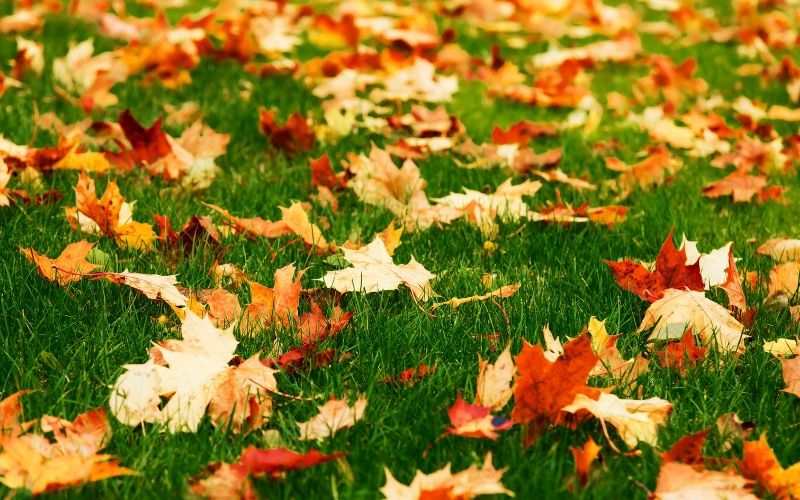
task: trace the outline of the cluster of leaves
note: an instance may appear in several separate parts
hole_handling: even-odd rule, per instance
[[[116,43],[109,51],[95,51],[94,39],[84,39],[56,57],[39,41],[18,35],[15,56],[0,75],[0,95],[26,91],[35,75],[47,74],[56,96],[87,116],[76,122],[50,112],[38,117],[36,126],[56,139],[41,147],[19,144],[0,136],[0,206],[23,211],[26,204],[60,204],[66,196],[43,186],[53,176],[77,176],[62,221],[81,237],[53,258],[34,248],[18,248],[44,279],[68,290],[84,279],[123,284],[162,304],[167,336],[123,366],[112,386],[106,407],[120,425],[172,433],[202,433],[204,421],[232,435],[272,431],[269,448],[246,447],[233,462],[214,461],[203,473],[185,472],[191,493],[210,498],[255,498],[254,478],[280,479],[286,472],[336,460],[344,469],[347,451],[290,450],[278,429],[263,430],[273,422],[278,400],[300,405],[320,398],[284,392],[281,376],[316,370],[355,355],[320,346],[360,320],[348,295],[403,290],[394,297],[413,302],[422,315],[445,314],[467,303],[490,301],[497,305],[519,292],[522,283],[498,284],[487,269],[481,294],[437,300],[435,262],[395,261],[403,237],[461,226],[472,227],[489,255],[497,249],[506,225],[585,225],[595,231],[612,231],[636,210],[635,197],[689,174],[684,163],[704,159],[714,168],[734,170],[696,193],[709,198],[731,197],[733,203],[789,203],[780,180],[796,174],[800,135],[779,135],[773,122],[800,122],[800,108],[739,99],[728,103],[696,74],[696,62],[645,53],[640,34],[657,35],[677,44],[733,44],[757,60],[740,71],[779,84],[789,105],[800,101],[800,70],[791,55],[799,39],[792,2],[734,2],[734,23],[722,27],[707,12],[679,2],[649,2],[646,9],[665,12],[671,22],[644,22],[631,6],[586,2],[422,2],[417,5],[353,2],[322,6],[227,0],[199,15],[187,14],[171,22],[163,10],[183,7],[181,0],[141,0],[150,16],[130,15],[124,2],[75,1],[63,8],[58,2],[22,0],[0,22],[0,33],[34,33],[61,14],[82,20]],[[451,424],[439,436],[493,440],[517,426],[527,447],[557,428],[586,429],[596,419],[610,451],[633,460],[643,446],[656,447],[674,406],[669,400],[645,395],[652,363],[684,375],[699,364],[737,363],[753,335],[746,333],[763,307],[785,307],[799,320],[800,240],[783,238],[766,241],[755,251],[780,262],[769,271],[766,300],[754,306],[753,295],[764,287],[757,271],[738,271],[732,243],[704,254],[686,237],[678,248],[670,231],[653,263],[605,260],[618,286],[649,303],[635,332],[609,335],[604,322],[591,316],[582,332],[564,343],[545,326],[542,345],[525,341],[514,356],[511,342],[492,362],[479,358],[472,404],[458,394],[447,412]],[[278,219],[236,215],[204,195],[221,172],[216,160],[238,146],[231,136],[207,126],[196,102],[186,102],[146,127],[135,118],[137,110],[117,109],[124,86],[158,86],[174,93],[191,83],[193,71],[204,61],[231,61],[258,78],[293,77],[320,101],[319,109],[282,118],[279,111],[262,108],[250,128],[262,135],[262,148],[275,158],[308,160],[306,201],[280,200]],[[104,408],[87,411],[71,421],[49,416],[25,423],[20,400],[24,386],[0,402],[0,484],[34,494],[135,473],[101,452],[111,436]],[[710,428],[683,438],[662,456],[654,497],[800,497],[800,463],[784,469],[765,439],[749,440],[751,430],[734,415],[722,415],[715,426],[719,439],[743,448],[736,460],[701,454]],[[514,494],[502,482],[506,468],[496,469],[490,451],[482,463],[453,473],[449,465],[403,484],[387,469],[382,494],[388,498],[467,498],[487,494]],[[603,180],[562,170],[563,148],[535,151],[539,140],[594,132],[611,119],[646,132],[648,143],[630,165],[616,156],[623,148],[613,141],[593,145],[613,178]],[[490,142],[476,143],[461,120],[447,108],[465,82],[478,82],[488,98],[567,113],[557,122],[516,121],[505,129],[495,125]],[[309,420],[296,422],[299,441],[323,443],[351,426],[369,424],[366,395],[360,389],[330,397]],[[111,256],[95,246],[105,240],[119,256],[158,253],[173,271],[197,253],[213,256],[214,287],[189,289],[175,275],[108,269]],[[273,240],[306,253],[310,268],[276,267],[272,287],[254,281],[227,253],[247,239],[264,248]],[[444,157],[461,169],[498,170],[506,179],[495,186],[466,186],[460,191],[430,197],[418,162]],[[134,219],[134,201],[127,201],[124,191],[162,185],[162,196],[196,196],[203,204],[178,230],[167,215],[152,214],[154,224]],[[383,231],[333,240],[328,214],[345,222],[350,215],[339,206],[349,199],[394,218]],[[596,70],[608,66],[645,68],[627,94],[594,95],[590,80]],[[434,19],[466,21],[485,36],[497,36],[502,43],[486,59],[467,52],[451,29],[440,30]],[[764,342],[762,348],[780,360],[787,392],[800,397],[800,352],[795,338]],[[503,59],[501,52],[542,40],[594,38],[589,43],[537,52],[526,65]],[[587,486],[603,447],[592,438],[573,451],[578,485]],[[382,382],[409,386],[436,372],[436,366],[418,364]],[[364,133],[380,141],[342,155],[339,168],[332,160],[343,137]],[[267,348],[245,359],[239,343],[251,340]],[[641,337],[637,353],[618,348],[617,340]],[[308,269],[325,270],[310,289],[301,282]],[[530,205],[544,187],[555,189],[555,198]],[[564,203],[558,189],[574,191],[580,204]],[[315,59],[298,56],[306,42],[320,53]],[[247,282],[250,303],[241,303],[240,290]],[[252,90],[243,84],[240,98],[249,102]],[[278,335],[291,337],[293,346],[285,350]],[[94,181],[109,176],[101,196]],[[173,137],[163,125],[184,131]]]

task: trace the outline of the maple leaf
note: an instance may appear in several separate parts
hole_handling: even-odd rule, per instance
[[[53,281],[65,287],[68,283],[78,281],[97,267],[85,260],[94,245],[84,240],[68,245],[57,258],[51,259],[46,256],[37,252],[31,248],[24,248],[20,247],[20,251],[27,259],[35,264],[40,275],[49,281]]]
[[[242,310],[239,301],[238,296],[227,291],[221,288],[217,288],[212,290],[206,290],[197,293],[198,299],[208,306],[208,315],[216,327],[224,327],[237,322],[242,313]]]
[[[683,165],[681,161],[671,156],[668,149],[663,145],[648,150],[649,157],[633,165],[626,165],[615,157],[606,157],[606,167],[614,171],[620,172],[620,176],[615,181],[611,181],[611,185],[620,193],[620,198],[627,198],[637,186],[643,190],[662,185],[668,180],[668,176],[674,175]]]
[[[385,377],[382,381],[386,383],[401,384],[409,386],[415,385],[418,381],[424,377],[430,376],[436,372],[436,365],[430,366],[422,363],[417,366],[407,369],[398,374]]]
[[[224,331],[214,327],[210,319],[199,317],[189,309],[181,325],[182,339],[170,339],[154,347],[147,363],[125,365],[125,372],[119,376],[112,389],[109,404],[112,412],[121,423],[131,426],[154,422],[163,423],[170,432],[196,432],[200,422],[207,409],[214,425],[229,426],[236,432],[263,426],[271,411],[272,406],[269,393],[278,390],[272,369],[261,364],[256,355],[237,366],[229,366],[238,343],[233,336],[231,327]],[[162,408],[162,398],[169,398]]]
[[[756,251],[757,254],[767,255],[780,262],[796,261],[800,261],[800,240],[794,239],[777,238],[769,240],[760,246]]]
[[[346,172],[336,174],[332,168],[329,156],[326,154],[317,159],[309,159],[312,181],[312,185],[316,187],[325,187],[331,190],[340,190],[345,188],[347,183]]]
[[[774,341],[765,341],[763,345],[764,351],[776,357],[800,355],[800,350],[798,347],[798,342],[796,339],[780,338]]]
[[[193,216],[188,219],[179,232],[173,231],[170,219],[165,215],[154,214],[154,218],[158,231],[158,240],[163,243],[166,247],[171,249],[182,248],[185,256],[190,255],[194,248],[198,245],[204,243],[210,246],[215,247],[221,243],[221,235],[209,217],[203,216]]]
[[[514,394],[512,387],[512,380],[517,370],[510,352],[510,343],[497,358],[494,364],[490,364],[487,360],[482,360],[479,355],[479,372],[477,378],[475,404],[497,410],[505,406]]]
[[[311,310],[303,314],[300,318],[298,324],[299,339],[305,344],[321,341],[337,334],[348,325],[353,315],[353,311],[345,311],[337,305],[333,306],[327,318],[319,304],[312,300],[311,303]]]
[[[756,441],[745,441],[743,457],[739,464],[742,474],[747,478],[755,480],[776,498],[789,500],[800,497],[800,461],[784,470],[767,441],[766,435],[762,434],[761,438]]]
[[[575,462],[575,472],[582,486],[586,486],[589,481],[589,475],[592,463],[596,460],[602,447],[596,444],[593,438],[590,436],[581,448],[570,446],[570,451]]]
[[[300,432],[300,440],[316,440],[320,441],[332,436],[339,431],[351,427],[357,422],[362,419],[367,405],[367,400],[363,395],[350,407],[346,400],[339,400],[332,398],[322,406],[318,406],[319,413],[306,422],[297,422]]]
[[[632,385],[640,375],[648,371],[650,361],[639,355],[629,359],[625,359],[617,348],[616,343],[619,335],[611,335],[606,331],[605,321],[600,321],[593,316],[589,321],[586,330],[592,340],[592,348],[599,358],[590,375],[595,376],[602,376],[611,375],[618,383]]]
[[[308,123],[305,117],[297,113],[290,115],[285,124],[281,125],[277,124],[274,113],[263,108],[259,109],[259,127],[262,133],[267,137],[274,148],[281,150],[288,155],[293,155],[299,152],[312,149],[315,144],[315,136]]]
[[[698,360],[706,358],[707,349],[701,346],[696,343],[695,336],[692,328],[688,328],[683,335],[679,342],[669,342],[665,348],[655,352],[662,366],[677,370],[681,375],[685,374],[687,366],[694,366]]]
[[[319,350],[316,343],[307,343],[298,347],[294,347],[276,358],[262,359],[262,363],[272,368],[279,368],[288,373],[293,373],[302,370],[308,371],[313,368],[329,365],[337,359],[336,351],[332,349]],[[350,355],[344,354],[337,358],[340,362],[346,359]]]
[[[681,288],[701,291],[705,289],[699,263],[687,265],[686,251],[676,249],[673,242],[673,231],[671,230],[663,244],[655,263],[655,268],[652,272],[643,266],[630,260],[619,262],[606,260],[605,263],[610,267],[615,280],[622,289],[629,291],[648,301],[653,302],[662,298],[666,289],[672,288],[676,289]]]
[[[155,300],[163,300],[175,308],[180,309],[184,309],[188,304],[188,300],[186,296],[181,293],[177,286],[177,279],[176,275],[165,275],[133,273],[126,270],[120,273],[108,272],[99,272],[88,274],[91,279],[100,279],[104,278],[115,283],[126,285],[140,292],[150,299]]]
[[[432,473],[428,474],[417,471],[410,485],[405,485],[397,481],[388,469],[385,469],[386,482],[380,490],[387,500],[422,500],[428,498],[459,499],[467,500],[480,495],[514,495],[501,482],[505,469],[496,470],[492,464],[492,455],[488,453],[481,469],[474,465],[453,475],[450,464]]]
[[[234,498],[246,500],[252,500],[256,498],[250,477],[267,476],[276,479],[286,472],[310,467],[337,459],[344,455],[341,453],[323,454],[317,450],[312,449],[303,454],[285,448],[265,449],[260,449],[250,446],[242,452],[237,462],[233,464],[221,463],[211,463],[205,472],[189,480],[191,493],[207,498]]]
[[[389,100],[394,101],[401,101],[418,100],[428,102],[437,102],[450,101],[458,88],[458,79],[456,75],[441,76],[437,75],[435,66],[427,60],[420,58],[415,58],[410,66],[398,70],[391,74],[383,80],[384,89],[375,89],[369,94],[369,99],[374,102]]]
[[[449,220],[460,217],[465,217],[471,223],[475,225],[486,235],[494,235],[497,231],[495,219],[516,221],[521,218],[535,215],[523,200],[522,196],[533,196],[542,186],[541,182],[535,181],[525,181],[514,186],[509,178],[500,184],[494,193],[489,194],[464,188],[464,193],[452,193],[442,198],[434,199],[437,204],[435,208],[441,214],[447,214],[440,219]]]
[[[786,385],[784,391],[800,397],[800,356],[790,359],[780,359],[782,369],[783,379]]]
[[[71,422],[53,417],[42,417],[41,422],[42,431],[53,433],[54,442],[40,434],[21,434],[2,437],[2,447],[0,451],[0,483],[13,490],[25,489],[34,495],[118,476],[136,474],[136,472],[121,466],[111,455],[99,454],[110,436],[110,426],[104,410],[99,408],[80,415]]]
[[[21,390],[1,400],[0,401],[0,450],[5,438],[13,438],[18,436],[27,431],[35,422],[22,422],[23,412],[21,402],[21,397],[29,393],[29,391]]]
[[[709,428],[682,437],[666,452],[660,454],[663,463],[675,462],[692,465],[703,465],[705,462],[702,452],[705,445],[705,441],[710,429]]]
[[[653,497],[660,500],[675,499],[708,498],[719,498],[749,500],[753,500],[757,498],[749,489],[751,482],[733,471],[696,470],[690,465],[673,462],[668,462],[661,467]]]
[[[562,408],[564,412],[575,413],[581,411],[587,411],[603,422],[611,423],[618,431],[623,440],[629,448],[635,448],[641,440],[653,446],[657,445],[657,435],[658,427],[665,424],[667,417],[672,409],[671,403],[659,398],[651,398],[644,400],[621,399],[613,394],[600,393],[598,398],[594,399],[584,394],[578,393],[572,403]]]
[[[495,440],[499,437],[498,431],[507,430],[513,426],[513,422],[503,417],[496,417],[491,414],[492,408],[478,405],[466,403],[459,393],[455,403],[448,410],[448,414],[450,421],[452,427],[446,429],[445,433],[458,435],[464,437],[483,438]]]
[[[94,181],[81,171],[75,190],[76,196],[76,207],[66,207],[66,215],[72,229],[91,234],[101,234],[112,237],[119,247],[146,250],[151,248],[156,235],[150,225],[133,221],[133,204],[127,203],[120,193],[117,183],[113,181],[109,182],[102,197],[97,199]]]
[[[750,336],[743,334],[744,326],[731,316],[725,308],[705,297],[703,292],[688,290],[667,289],[662,298],[652,304],[647,310],[637,332],[652,328],[653,330],[649,337],[650,340],[668,340],[682,337],[686,329],[692,329],[702,340],[704,346],[710,346],[722,352],[740,352],[744,350],[743,341]]]
[[[518,372],[514,387],[514,399],[516,405],[512,413],[513,420],[520,424],[532,426],[535,433],[547,423],[561,424],[566,422],[568,414],[561,410],[574,401],[576,394],[584,394],[594,398],[599,394],[598,390],[585,385],[591,371],[599,360],[591,348],[591,341],[588,336],[583,335],[565,344],[563,356],[558,357],[555,362],[548,361],[541,347],[524,342],[522,351],[515,359]]]
[[[491,140],[492,144],[518,144],[524,147],[529,140],[544,136],[551,136],[556,135],[557,131],[556,126],[546,123],[539,123],[522,120],[511,125],[506,132],[497,125],[495,125],[492,131]]]
[[[358,250],[352,250],[340,247],[344,254],[343,258],[354,266],[329,272],[320,279],[327,287],[336,289],[340,293],[355,291],[370,293],[387,290],[395,290],[402,284],[409,288],[415,300],[425,301],[434,294],[429,282],[437,276],[429,272],[412,257],[409,263],[398,265],[394,263],[383,242],[380,238],[375,238],[372,243]]]
[[[459,215],[455,214],[449,218],[445,217],[432,207],[424,191],[426,183],[422,178],[419,169],[413,161],[407,159],[400,169],[395,165],[388,152],[380,149],[373,144],[368,157],[363,154],[357,156],[352,153],[345,166],[350,176],[347,185],[361,201],[370,205],[384,207],[401,220],[409,231],[419,228],[424,230],[435,222],[444,219],[445,223]]]
[[[499,298],[507,298],[514,295],[522,285],[518,284],[514,284],[512,285],[506,285],[485,294],[477,295],[464,298],[452,298],[446,301],[432,304],[431,309],[435,309],[442,306],[449,305],[454,309],[466,303],[481,301],[496,297]]]
[[[279,207],[282,213],[282,219],[274,222],[257,217],[253,218],[238,218],[232,215],[227,211],[215,205],[203,202],[203,204],[221,214],[236,230],[245,234],[252,239],[258,236],[269,238],[274,238],[290,234],[296,234],[302,238],[305,243],[316,248],[321,251],[327,250],[328,246],[326,241],[317,225],[311,223],[305,209],[301,203],[293,203],[289,208]]]
[[[767,180],[765,176],[754,176],[739,171],[735,171],[726,177],[716,182],[710,183],[703,187],[703,194],[708,197],[712,198],[716,198],[724,196],[732,196],[733,202],[751,202],[754,196],[761,195],[767,192]],[[768,194],[767,197],[773,197]]]
[[[796,295],[800,284],[800,262],[789,261],[775,266],[771,269],[769,274],[770,278],[768,290],[768,300],[778,302],[787,305],[791,299]]]
[[[275,271],[274,276],[274,287],[270,288],[248,280],[251,293],[251,303],[246,306],[241,325],[242,331],[252,336],[259,329],[265,329],[274,325],[285,328],[299,320],[297,312],[299,305],[299,300],[302,289],[301,279],[306,270],[300,270],[294,279],[296,268],[292,263]]]

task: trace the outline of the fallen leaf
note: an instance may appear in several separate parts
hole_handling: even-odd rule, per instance
[[[479,372],[477,378],[475,404],[497,410],[505,406],[514,394],[512,383],[516,371],[516,367],[510,351],[511,347],[509,343],[493,364],[479,357]]]
[[[589,481],[589,475],[592,464],[598,457],[602,447],[596,444],[593,438],[589,437],[582,447],[569,447],[575,462],[575,472],[582,486],[586,486]]]
[[[800,397],[800,356],[789,359],[780,359],[782,369],[783,379],[786,386],[783,390],[786,392],[793,394]]]
[[[53,281],[64,287],[69,283],[78,281],[99,266],[88,262],[86,258],[94,244],[83,240],[68,245],[57,258],[51,259],[46,256],[37,252],[31,248],[20,248],[20,252],[29,260],[35,264],[40,275],[49,281]]]
[[[607,422],[613,425],[629,448],[635,448],[641,440],[653,446],[657,444],[657,433],[659,426],[665,425],[666,420],[672,409],[672,404],[660,398],[651,398],[644,400],[621,399],[613,394],[600,393],[598,398],[594,399],[582,393],[578,393],[572,403],[562,408],[564,412],[575,413],[581,411],[587,411],[603,422]]]
[[[345,400],[330,399],[326,404],[318,407],[319,413],[311,419],[305,422],[297,422],[300,432],[300,440],[323,440],[328,437],[332,436],[339,431],[351,427],[357,422],[363,418],[367,403],[366,398],[362,395],[354,404],[351,408]]]
[[[433,473],[427,474],[417,471],[412,481],[408,486],[397,481],[388,469],[385,469],[386,482],[380,490],[387,500],[422,500],[428,498],[459,499],[467,500],[480,495],[514,495],[501,482],[505,469],[495,469],[492,464],[492,456],[489,452],[481,469],[474,465],[453,475],[449,464]]]
[[[428,282],[437,276],[429,272],[412,257],[409,264],[395,265],[383,242],[380,238],[375,238],[372,243],[358,250],[352,250],[342,247],[344,259],[354,266],[326,273],[321,279],[326,287],[333,288],[340,293],[359,291],[366,293],[397,289],[401,284],[407,286],[415,299],[425,301],[434,294]]]
[[[282,328],[286,328],[299,321],[298,310],[302,288],[301,279],[306,270],[299,270],[295,278],[296,268],[292,263],[275,271],[273,289],[248,280],[251,293],[251,302],[245,307],[241,323],[241,331],[252,336],[257,330],[269,328],[275,326]]]
[[[101,272],[91,273],[87,275],[92,279],[99,279],[104,278],[115,283],[126,285],[140,292],[150,299],[155,300],[163,300],[175,308],[180,309],[184,309],[188,304],[188,300],[186,296],[181,293],[177,286],[177,280],[176,275],[172,275],[166,276],[153,274],[131,273],[126,270],[120,273],[106,272]]]
[[[704,347],[712,347],[723,352],[740,352],[744,350],[743,341],[750,336],[743,334],[744,326],[740,323],[723,307],[705,297],[703,292],[687,290],[666,289],[662,298],[652,304],[647,310],[637,332],[653,328],[648,340],[668,340],[681,338],[688,328],[701,337]]]
[[[34,495],[124,475],[135,475],[134,471],[120,466],[113,456],[99,453],[110,437],[110,425],[103,409],[97,409],[80,415],[71,422],[52,417],[42,419],[43,431],[53,433],[55,442],[40,434],[13,434],[0,437],[0,483],[12,490],[25,489]]]
[[[677,499],[710,498],[718,498],[748,500],[758,499],[751,491],[749,487],[752,482],[732,471],[695,470],[691,465],[669,462],[661,467],[653,497],[660,500]]]
[[[458,435],[463,437],[482,438],[495,440],[500,436],[497,432],[506,430],[513,426],[513,422],[503,417],[496,417],[491,414],[492,408],[481,406],[476,404],[472,405],[465,402],[459,393],[455,403],[448,410],[451,427],[447,428],[445,433]]]
[[[680,374],[684,375],[687,367],[696,365],[697,361],[705,358],[707,353],[707,349],[696,342],[694,332],[692,328],[688,328],[678,342],[670,342],[662,349],[654,351],[662,366],[677,370]]]
[[[136,426],[146,423],[163,423],[170,432],[196,432],[207,410],[214,424],[239,432],[262,427],[272,410],[270,394],[278,389],[272,370],[261,364],[256,355],[237,366],[229,365],[238,343],[233,336],[232,327],[222,331],[215,327],[209,318],[201,318],[188,309],[181,325],[182,339],[169,339],[153,347],[147,363],[125,365],[125,371],[116,381],[112,389],[109,404],[113,415],[124,425]]]
[[[666,289],[684,289],[701,291],[705,289],[699,263],[687,265],[686,253],[684,249],[676,249],[673,242],[673,232],[670,231],[657,257],[654,271],[650,271],[643,266],[629,260],[620,262],[606,260],[605,262],[611,269],[615,280],[620,287],[637,295],[641,298],[653,302],[662,298]]]
[[[776,498],[789,500],[800,497],[800,461],[784,470],[767,441],[766,434],[762,434],[761,438],[756,441],[745,441],[743,457],[739,464],[742,473],[746,478],[755,480]]]
[[[769,240],[760,246],[756,251],[757,254],[766,255],[779,262],[800,261],[800,240],[794,239],[777,238]]]
[[[534,433],[547,424],[562,424],[567,422],[568,413],[564,412],[563,408],[573,402],[578,393],[594,397],[600,394],[598,390],[585,385],[598,359],[591,347],[591,341],[588,336],[583,335],[565,344],[563,356],[558,357],[555,362],[548,361],[541,347],[524,342],[521,353],[515,358],[518,373],[515,380],[514,391],[515,407],[511,415],[515,422],[532,427]]]

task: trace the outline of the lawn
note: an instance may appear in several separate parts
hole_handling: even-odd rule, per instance
[[[375,77],[356,94],[385,108],[330,124],[323,109],[336,99],[313,91],[325,81],[323,59],[340,72],[354,49],[338,2],[310,2],[304,11],[291,2],[282,15],[259,13],[256,2],[186,2],[151,2],[114,2],[105,18],[99,2],[72,2],[76,11],[30,2],[2,3],[0,17],[28,10],[42,22],[21,26],[0,20],[0,154],[12,178],[0,189],[11,201],[0,209],[0,399],[22,390],[25,420],[51,415],[70,420],[89,410],[105,408],[113,435],[103,450],[137,473],[79,485],[54,493],[70,497],[177,497],[187,495],[190,479],[215,462],[235,463],[246,446],[344,454],[337,459],[275,478],[253,477],[257,496],[273,498],[379,498],[387,468],[399,482],[409,485],[417,469],[429,474],[451,462],[454,473],[482,463],[489,452],[506,488],[522,498],[647,496],[656,490],[664,453],[684,436],[712,427],[695,471],[729,470],[747,477],[747,491],[787,498],[797,493],[746,470],[740,461],[746,442],[764,435],[784,468],[800,461],[798,378],[787,392],[781,360],[764,350],[764,343],[799,333],[789,306],[797,303],[797,281],[776,300],[775,260],[757,251],[767,240],[800,236],[797,175],[800,72],[781,60],[800,62],[797,6],[790,2],[641,2],[602,7],[589,17],[578,1],[572,10],[530,6],[533,2],[416,2],[404,10],[384,3],[359,2],[359,53],[387,49],[386,58],[350,62],[364,78]],[[129,365],[144,363],[153,344],[180,336],[181,312],[124,285],[90,276],[62,285],[43,278],[20,247],[55,257],[69,244],[85,239],[96,245],[89,257],[99,271],[176,275],[184,296],[222,287],[244,306],[252,302],[249,285],[214,280],[213,264],[236,264],[249,280],[272,288],[275,271],[290,264],[305,270],[300,310],[286,321],[235,330],[238,359],[273,358],[303,344],[298,321],[316,299],[330,315],[334,302],[353,315],[345,327],[319,342],[316,349],[336,351],[329,363],[279,370],[268,423],[243,433],[203,418],[196,432],[169,432],[166,422],[124,426],[109,405],[111,388]],[[626,399],[662,398],[672,409],[656,436],[629,449],[610,419],[584,418],[576,425],[560,425],[564,411],[540,421],[524,420],[517,398],[493,412],[515,420],[496,440],[447,435],[448,412],[459,396],[474,402],[480,358],[493,363],[509,342],[515,357],[526,343],[543,346],[545,325],[563,342],[582,336],[591,316],[604,321],[624,358],[650,364],[633,378],[614,373],[583,381]],[[683,235],[705,253],[731,242],[747,306],[737,311],[722,288],[714,285],[704,295],[743,321],[746,338],[728,351],[715,343],[716,323],[689,332],[704,347],[697,359],[662,362],[666,342],[647,342],[652,329],[638,329],[651,303],[618,285],[607,261],[654,262],[671,230],[678,246]],[[351,180],[334,192],[336,207],[312,179],[310,162],[326,154],[338,174],[353,157],[412,136],[417,124],[423,137],[443,136],[444,149],[395,148],[415,156],[429,204],[465,188],[492,194],[505,179],[543,183],[535,194],[475,208],[463,207],[451,220],[437,212],[429,228],[405,194],[422,190],[421,183],[390,183],[402,206],[393,210],[382,195],[368,203]],[[235,216],[279,220],[293,202],[309,202],[302,208],[329,244],[363,246],[394,222],[404,229],[392,260],[399,265],[414,259],[436,276],[429,284],[438,296],[415,298],[406,285],[392,291],[334,293],[320,278],[349,266],[336,245],[318,245],[289,230],[276,238],[244,235],[206,204],[218,205]],[[185,103],[196,103],[201,122],[230,139],[206,188],[156,174],[114,126],[125,109],[145,128],[165,117],[164,130],[175,139],[192,124],[168,117]],[[192,216],[208,216],[221,236],[216,246],[200,236],[184,248],[159,236],[150,244],[73,230],[64,209],[75,206],[79,170],[88,170],[101,195],[111,180],[134,206],[133,219],[156,229],[153,214],[167,215],[176,231]],[[95,54],[117,54],[129,71],[109,88],[117,102],[103,102],[106,92],[65,83],[52,68],[74,45],[93,38]],[[424,58],[437,64],[437,78],[457,78],[457,91],[437,101],[418,94],[381,100],[375,93],[391,75]],[[353,403],[362,393],[368,402],[362,420],[326,439],[304,441],[296,423],[311,419],[330,396]],[[93,173],[86,156],[64,169],[53,115],[68,126],[86,119],[107,124],[78,131],[74,153],[100,151],[111,170]],[[464,155],[467,138],[477,145],[505,142],[540,153],[562,148],[557,165],[507,165],[487,147]],[[616,40],[615,55],[632,39],[638,40],[631,56],[566,56],[564,65],[534,65],[536,54]],[[297,37],[286,50],[267,49],[252,40],[248,18],[287,21],[286,39]],[[464,126],[462,132],[438,128],[433,117],[394,127],[376,121],[408,114],[412,106],[443,107]],[[317,137],[308,148],[298,128],[266,134],[259,127],[260,109],[273,113],[279,127],[295,112]],[[577,479],[572,452],[592,437],[602,448],[585,485]],[[547,134],[501,140],[494,132],[522,121],[553,125]],[[752,176],[741,190],[711,198],[703,189],[735,171]],[[432,304],[519,283],[514,295],[437,308]],[[755,427],[746,439],[717,432],[716,421],[729,412]],[[0,436],[0,495],[13,494],[7,442]],[[19,53],[18,36],[43,47],[43,69],[38,74],[30,50]],[[610,169],[617,157],[623,169],[658,155],[666,159],[651,171]],[[408,383],[391,379],[422,364],[436,369]],[[581,204],[599,208],[608,223],[586,220]],[[563,381],[556,375],[536,391],[558,391]],[[567,184],[543,178],[557,168],[569,175]],[[645,108],[665,113],[658,125],[645,121]],[[167,57],[182,50],[199,54],[196,62]],[[88,67],[68,62],[66,72],[90,74]],[[693,72],[676,70],[687,59],[697,63]],[[403,32],[393,35],[378,27],[385,21]],[[576,178],[592,183],[593,189],[578,189]],[[193,298],[185,309],[207,309]],[[519,70],[520,81],[497,69]],[[32,148],[23,155],[6,142]],[[37,197],[52,189],[61,197]]]

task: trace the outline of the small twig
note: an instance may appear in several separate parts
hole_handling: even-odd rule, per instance
[[[503,315],[504,316],[508,331],[509,329],[510,331],[510,320],[508,315],[506,311],[502,305],[494,298],[492,298],[492,302],[499,308]]]
[[[433,313],[424,309],[417,299],[415,295],[412,293],[412,297],[413,301],[418,308],[418,309],[431,318],[436,318],[437,316]]]

